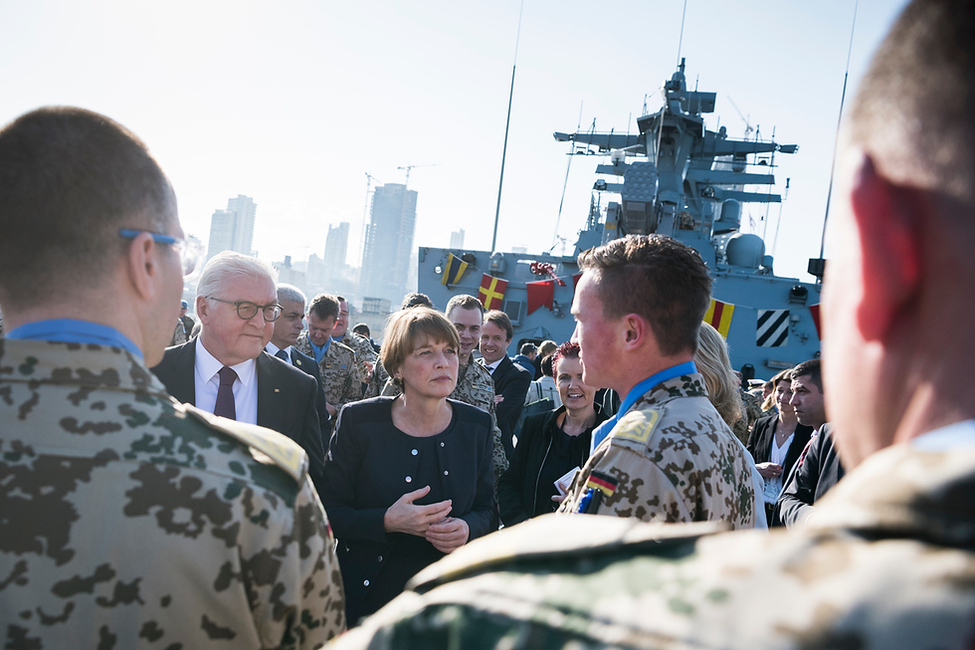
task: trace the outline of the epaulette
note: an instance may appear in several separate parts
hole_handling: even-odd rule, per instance
[[[626,443],[634,444],[645,447],[662,418],[664,412],[660,409],[638,409],[634,408],[625,414],[611,431],[610,436],[613,440]]]
[[[729,530],[731,525],[721,522],[702,522],[677,525],[658,523],[646,523],[634,518],[622,517],[600,517],[599,526],[593,525],[592,518],[554,513],[544,515],[468,543],[420,572],[406,586],[421,593],[441,584],[508,565],[530,563],[537,560],[550,561],[577,558],[591,559],[601,555],[623,552],[667,553],[670,549],[708,535]]]
[[[254,459],[265,464],[273,464],[284,470],[300,484],[308,469],[308,456],[300,445],[282,434],[263,427],[238,422],[225,418],[219,417],[188,404],[181,404],[176,408],[183,408],[188,415],[225,434],[247,445]]]

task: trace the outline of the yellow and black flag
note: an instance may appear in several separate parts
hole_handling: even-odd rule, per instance
[[[450,253],[442,274],[441,284],[449,286],[458,283],[468,267],[468,263]]]

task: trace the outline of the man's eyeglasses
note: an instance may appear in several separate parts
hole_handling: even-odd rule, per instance
[[[117,232],[124,238],[133,239],[144,232],[150,235],[154,242],[172,246],[180,256],[184,280],[191,280],[198,275],[203,265],[204,249],[201,241],[193,236],[183,239],[148,231],[128,229],[121,229]]]
[[[247,301],[230,301],[207,295],[207,299],[236,306],[237,315],[244,320],[249,320],[257,315],[258,311],[262,311],[265,322],[274,322],[281,316],[281,306],[277,304],[260,305]]]

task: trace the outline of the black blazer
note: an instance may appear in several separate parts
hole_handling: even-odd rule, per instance
[[[498,426],[502,434],[502,438],[509,461],[513,455],[513,446],[512,439],[515,427],[521,415],[524,405],[524,401],[532,379],[532,374],[512,362],[506,355],[492,374],[496,394],[504,395],[504,400],[496,406],[496,417]]]
[[[324,449],[316,404],[318,390],[311,377],[292,366],[263,352],[256,358],[257,388],[257,424],[285,435],[299,444],[309,456],[309,473],[316,488],[320,493],[324,466]],[[162,381],[170,394],[179,401],[195,406],[195,353],[196,339],[185,344],[167,349],[162,361],[150,370]]]
[[[293,366],[313,377],[318,385],[318,398],[316,404],[322,436],[322,445],[323,451],[327,446],[331,430],[331,421],[325,403],[325,397],[320,367],[313,358],[298,351],[293,345],[290,350],[290,358]],[[273,355],[269,355],[273,358],[278,358]]]
[[[752,455],[756,464],[769,462],[778,420],[778,416],[775,414],[758,419],[755,423],[748,441],[747,448]],[[784,460],[782,476],[784,481],[789,475],[791,470],[812,434],[813,428],[802,424],[797,424],[795,435]]]
[[[413,438],[395,428],[391,413],[394,398],[378,397],[344,405],[329,444],[322,501],[338,541],[338,556],[345,587],[347,620],[350,626],[401,593],[407,581],[421,569],[445,556],[422,537],[399,533],[385,533],[384,516],[387,509],[404,494],[429,485],[432,491],[415,502],[419,506],[449,498],[452,502],[451,516],[465,520],[469,527],[469,540],[490,533],[494,507],[493,430],[490,414],[480,409],[449,399],[454,414],[448,430],[427,438]]]

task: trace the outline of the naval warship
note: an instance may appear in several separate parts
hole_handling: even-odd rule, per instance
[[[575,324],[569,312],[579,271],[576,259],[580,252],[622,236],[656,233],[670,236],[696,249],[707,265],[713,279],[712,301],[705,318],[727,339],[732,363],[745,377],[767,378],[804,360],[819,357],[819,284],[776,275],[762,238],[755,233],[741,232],[743,205],[781,203],[781,194],[773,193],[775,154],[795,154],[798,145],[729,137],[725,127],[708,131],[703,115],[714,112],[716,93],[687,89],[684,58],[675,72],[662,86],[660,107],[637,118],[638,134],[603,132],[554,133],[555,141],[572,143],[575,151],[606,156],[606,163],[598,165],[587,220],[570,255],[511,253],[420,247],[418,253],[418,290],[429,295],[435,304],[444,306],[453,295],[464,293],[478,296],[487,308],[501,309],[510,316],[515,332],[508,354],[513,355],[524,341],[568,341]],[[822,279],[823,260],[810,260],[809,273]]]

